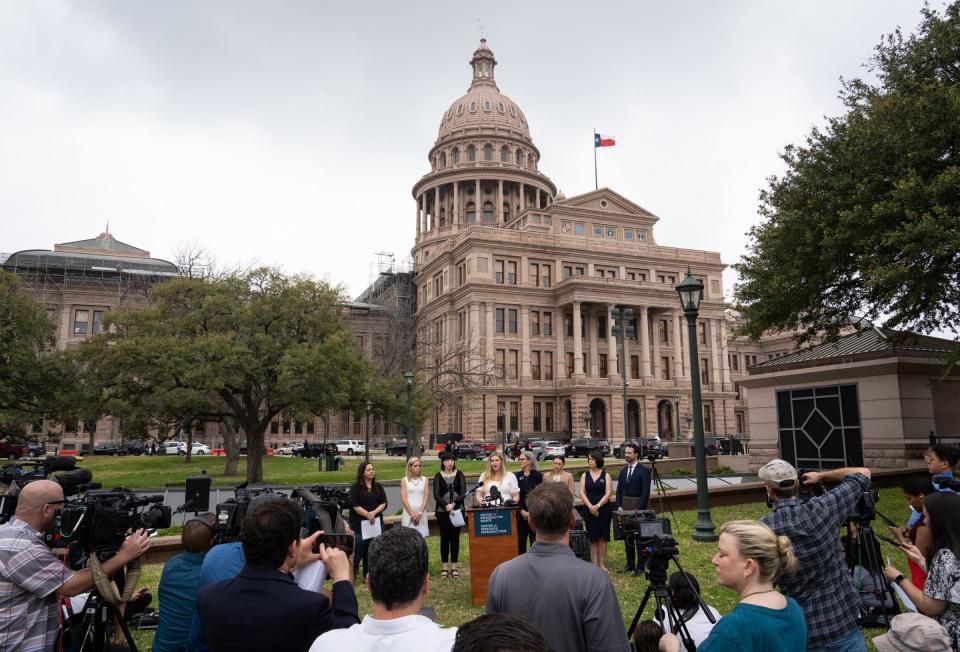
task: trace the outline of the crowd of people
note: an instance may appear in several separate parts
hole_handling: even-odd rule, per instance
[[[697,649],[772,652],[866,651],[860,620],[863,594],[837,544],[838,534],[871,486],[871,471],[863,467],[800,473],[785,460],[773,459],[758,471],[771,510],[759,520],[736,520],[723,524],[712,563],[717,585],[734,592],[737,605],[725,615],[699,599],[702,578],[677,571],[668,578],[668,593],[674,609],[635,626],[631,641],[605,559],[614,508],[628,511],[646,508],[650,493],[650,473],[638,461],[638,450],[628,444],[615,491],[602,456],[591,454],[579,484],[582,507],[574,509],[574,480],[559,457],[547,472],[540,472],[535,455],[520,453],[520,471],[508,472],[500,454],[491,455],[476,487],[470,489],[452,454],[441,454],[441,470],[430,480],[423,476],[420,458],[410,458],[401,485],[402,527],[382,528],[388,498],[371,462],[362,462],[351,490],[349,525],[356,543],[352,554],[317,543],[319,532],[302,539],[303,510],[297,502],[271,493],[252,500],[241,526],[241,542],[213,545],[213,515],[200,515],[184,524],[183,552],[166,563],[158,589],[159,621],[153,647],[156,652],[278,649],[287,651],[367,650],[564,652]],[[887,632],[873,640],[878,651],[960,651],[960,499],[949,480],[960,456],[953,447],[936,445],[926,454],[931,477],[907,479],[902,488],[912,516],[904,525],[890,528],[905,556],[907,576],[891,563],[881,571],[887,582],[898,587],[917,610],[892,617]],[[42,541],[64,496],[57,482],[35,481],[21,491],[14,519],[0,528],[0,651],[47,652],[57,645],[62,600],[92,590],[95,580],[90,570],[71,572]],[[438,626],[427,603],[430,589],[426,507],[432,494],[440,533],[440,577],[459,578],[458,558],[465,499],[472,493],[478,505],[499,499],[514,501],[518,511],[517,556],[495,567],[489,579],[485,615],[457,627]],[[148,547],[146,532],[132,532],[102,569],[109,576],[145,553]],[[592,564],[577,558],[570,546],[571,530],[583,527],[590,542]],[[625,537],[627,573],[641,573],[648,556]],[[368,589],[373,603],[362,620],[354,587],[361,580]],[[827,483],[835,486],[814,496],[801,495],[801,490]]]

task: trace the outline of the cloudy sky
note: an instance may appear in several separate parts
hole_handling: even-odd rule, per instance
[[[225,265],[252,260],[325,277],[357,295],[370,280],[376,251],[408,257],[415,233],[412,184],[429,169],[426,157],[444,112],[470,83],[469,60],[483,28],[497,59],[497,85],[523,108],[542,156],[541,167],[568,197],[593,189],[592,129],[617,136],[617,147],[600,150],[600,181],[661,217],[655,233],[659,244],[720,251],[730,265],[743,253],[746,230],[757,221],[757,196],[767,177],[782,170],[778,154],[788,143],[799,143],[814,125],[839,112],[839,78],[870,75],[863,67],[881,36],[899,26],[911,33],[919,21],[920,0],[614,2],[392,2],[112,0],[86,1],[35,0],[0,4],[0,252],[10,252],[96,236],[108,222],[115,237],[167,259],[185,242],[205,246]]]

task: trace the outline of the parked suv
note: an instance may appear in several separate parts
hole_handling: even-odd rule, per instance
[[[604,455],[609,455],[610,451],[609,445],[607,441],[603,439],[583,438],[577,438],[571,440],[566,446],[566,457],[586,457],[591,451],[596,450],[600,452]]]
[[[723,446],[721,438],[713,437],[704,437],[705,451],[707,456],[714,456],[723,454]],[[690,445],[691,457],[695,457],[695,443],[691,438]]]
[[[353,440],[344,439],[335,441],[339,453],[349,455],[359,455],[366,452],[364,444],[358,440]]]
[[[396,441],[391,443],[386,446],[385,451],[388,456],[395,456],[406,457],[407,445],[406,441],[400,440],[402,441]]]
[[[28,456],[29,452],[28,446],[20,444],[11,444],[6,441],[0,442],[0,457],[10,459],[16,459]]]
[[[311,443],[307,449],[302,447],[293,454],[303,457],[309,457],[313,458],[331,456],[336,457],[339,453],[337,446],[334,442],[329,441],[325,444],[322,442]]]
[[[475,442],[460,442],[455,444],[453,450],[454,454],[457,459],[468,459],[475,460],[484,459],[487,455],[481,445]]]
[[[655,439],[651,438],[649,439],[630,440],[619,444],[615,447],[613,453],[615,458],[623,458],[624,454],[623,451],[626,444],[631,443],[638,445],[640,452],[640,457],[645,458],[652,455],[656,459],[668,456],[667,445]]]

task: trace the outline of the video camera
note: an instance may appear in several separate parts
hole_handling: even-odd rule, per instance
[[[344,486],[332,485],[315,485],[309,488],[303,487],[295,488],[291,493],[291,499],[298,501],[304,510],[304,536],[308,536],[318,531],[322,531],[326,533],[341,533],[346,532],[346,523],[341,512],[350,507],[349,488]]]
[[[648,558],[668,560],[680,553],[677,541],[673,538],[671,524],[668,518],[658,516],[654,510],[638,510],[623,519],[621,527],[628,545],[635,545],[639,554]]]
[[[171,507],[162,504],[164,499],[162,495],[140,496],[123,487],[111,491],[101,492],[89,491],[80,499],[68,502],[55,512],[52,529],[45,533],[45,539],[51,547],[65,547],[77,542],[80,551],[102,555],[117,551],[129,533],[139,529],[154,530],[171,527]]]
[[[937,475],[932,478],[932,482],[941,488],[941,490],[948,489],[958,493],[960,493],[960,479],[951,475],[944,474],[942,475]]]
[[[234,497],[216,505],[216,519],[213,528],[214,532],[213,543],[215,545],[222,543],[238,541],[240,537],[241,527],[251,501],[258,496],[272,494],[279,496],[283,495],[268,487],[261,487],[251,488],[244,483],[235,487],[235,493]]]
[[[854,521],[860,523],[866,523],[876,519],[876,504],[880,498],[880,492],[872,482],[870,487],[862,494],[853,511],[847,518],[847,522]],[[800,503],[805,503],[815,497],[823,495],[826,491],[822,485],[803,485],[804,475],[814,470],[808,469],[797,470],[800,481],[798,492],[798,499]]]
[[[18,493],[29,483],[38,480],[50,479],[60,484],[66,497],[93,489],[101,488],[99,484],[92,482],[92,474],[89,470],[76,468],[76,458],[68,456],[49,456],[42,460],[25,460],[3,466],[0,470],[0,524],[6,523],[15,513]]]

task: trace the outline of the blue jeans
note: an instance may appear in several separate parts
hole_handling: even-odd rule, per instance
[[[848,634],[825,645],[816,647],[808,648],[808,652],[867,652],[866,644],[863,636],[859,629],[855,628]]]

